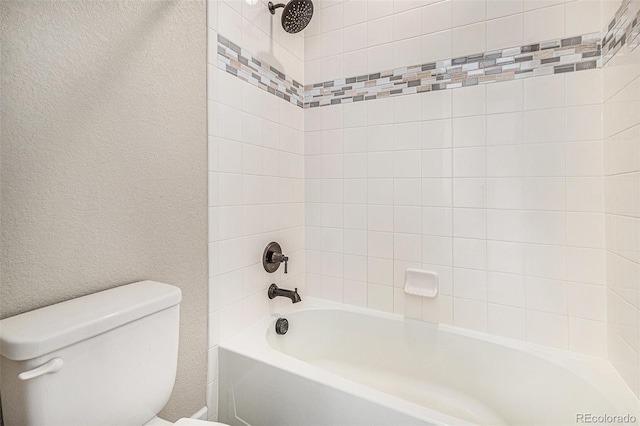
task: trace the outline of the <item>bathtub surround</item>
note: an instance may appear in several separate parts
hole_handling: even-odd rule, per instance
[[[640,225],[640,49],[632,50],[623,45],[603,69],[604,170],[606,241],[608,351],[609,359],[635,393],[640,397],[640,339]]]
[[[603,140],[603,76],[616,80],[616,73],[603,62],[635,48],[638,20],[616,10],[637,10],[637,2],[580,1],[374,1],[316,2],[316,15],[304,33],[304,77],[296,60],[281,64],[263,55],[264,48],[253,35],[254,27],[268,28],[261,16],[262,4],[250,16],[244,3],[239,9],[226,0],[217,3],[242,15],[240,20],[210,40],[210,59],[216,57],[218,78],[226,89],[226,98],[243,110],[263,111],[263,103],[270,102],[268,109],[299,110],[300,89],[290,83],[304,84],[304,287],[301,294],[403,314],[407,317],[462,327],[602,357],[612,353],[611,306],[607,317],[607,293],[624,293],[610,278],[613,248],[604,211],[611,188],[604,186]],[[630,372],[628,383],[637,383],[637,335],[625,325],[639,314],[635,306],[616,318],[616,355]],[[403,294],[405,269],[418,267],[440,273],[441,294],[433,301]],[[288,53],[295,51],[298,40],[274,34],[270,42],[290,42]],[[480,61],[495,61],[494,76]],[[214,160],[221,165],[231,158],[228,151]],[[479,73],[477,85],[468,71]],[[244,18],[256,16],[253,27]],[[422,64],[413,71],[406,64]]]
[[[608,26],[608,31],[581,35],[473,54],[419,64],[410,64],[384,71],[379,71],[305,85],[303,90],[298,82],[232,41],[218,34],[218,68],[236,76],[240,79],[296,105],[310,108],[428,92],[540,76],[599,68],[610,59],[621,46],[630,41],[634,42],[640,28],[633,1],[626,0]],[[605,44],[604,56],[602,49]]]
[[[206,196],[205,1],[150,2],[76,1],[35,1],[0,1],[2,54],[1,163],[1,255],[0,316],[4,318],[54,303],[144,279],[165,281],[181,288],[183,296],[180,323],[180,348],[177,378],[172,397],[162,414],[167,419],[189,416],[205,405],[207,286]]]
[[[351,55],[368,58],[364,70],[368,76],[382,69],[400,69],[407,64],[436,64],[443,58],[467,60],[477,52],[508,52],[512,46],[535,46],[530,54],[516,48],[511,54],[527,58],[542,75],[470,86],[455,81],[453,90],[441,90],[305,109],[306,246],[306,294],[432,321],[599,356],[606,356],[604,222],[602,207],[602,145],[601,68],[562,73],[564,64],[593,63],[599,59],[600,3],[594,12],[591,2],[528,3],[508,10],[498,7],[505,2],[443,1],[411,8],[412,2],[393,2],[386,9],[378,2],[363,2],[374,13],[355,22],[346,20],[349,2],[328,8],[343,8],[344,24],[326,31],[307,33],[310,50],[305,50],[308,72],[315,81],[336,81],[331,71],[312,74],[319,64],[343,62],[342,75],[366,75],[346,66]],[[440,274],[440,295],[434,300],[404,294],[404,271],[408,268],[431,270]],[[329,56],[332,30],[344,34],[343,51]],[[379,66],[380,52],[388,52],[390,67]],[[539,41],[556,39],[554,55]],[[361,30],[367,35],[351,42],[345,34],[357,35]],[[595,34],[584,39],[575,34]]]
[[[297,105],[296,99],[302,102],[303,35],[286,33],[280,24],[279,12],[275,18],[269,13],[266,2],[224,1],[209,1],[208,5],[209,195],[209,373],[207,379],[207,402],[209,419],[216,419],[218,378],[217,373],[218,344],[290,302],[283,298],[268,300],[267,289],[272,282],[285,289],[297,288],[304,293],[304,156],[304,110]],[[262,258],[264,247],[272,241],[277,241],[288,258],[288,274],[282,267],[270,275],[263,269]],[[238,71],[229,74],[227,63]]]

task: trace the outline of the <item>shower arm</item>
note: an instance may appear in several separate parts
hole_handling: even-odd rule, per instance
[[[275,5],[271,2],[268,3],[268,8],[271,14],[274,15],[275,15],[275,10],[278,8],[284,8],[285,6],[286,5],[282,3],[276,4]]]

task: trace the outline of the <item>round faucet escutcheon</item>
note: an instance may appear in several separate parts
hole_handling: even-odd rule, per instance
[[[287,333],[289,326],[288,320],[285,318],[278,318],[275,324],[275,329],[277,334],[279,335],[283,335]]]

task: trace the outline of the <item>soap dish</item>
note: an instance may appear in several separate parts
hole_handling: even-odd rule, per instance
[[[404,289],[405,293],[425,297],[433,298],[437,296],[439,284],[438,274],[436,272],[410,268],[405,271],[405,285]]]

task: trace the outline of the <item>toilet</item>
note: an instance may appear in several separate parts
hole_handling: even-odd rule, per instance
[[[157,426],[174,424],[178,426],[210,426],[223,424],[185,418],[172,423],[157,417],[169,398],[174,384],[177,367],[179,325],[180,289],[171,285],[150,281],[142,281],[74,299],[22,314],[0,321],[0,389],[4,426]]]

